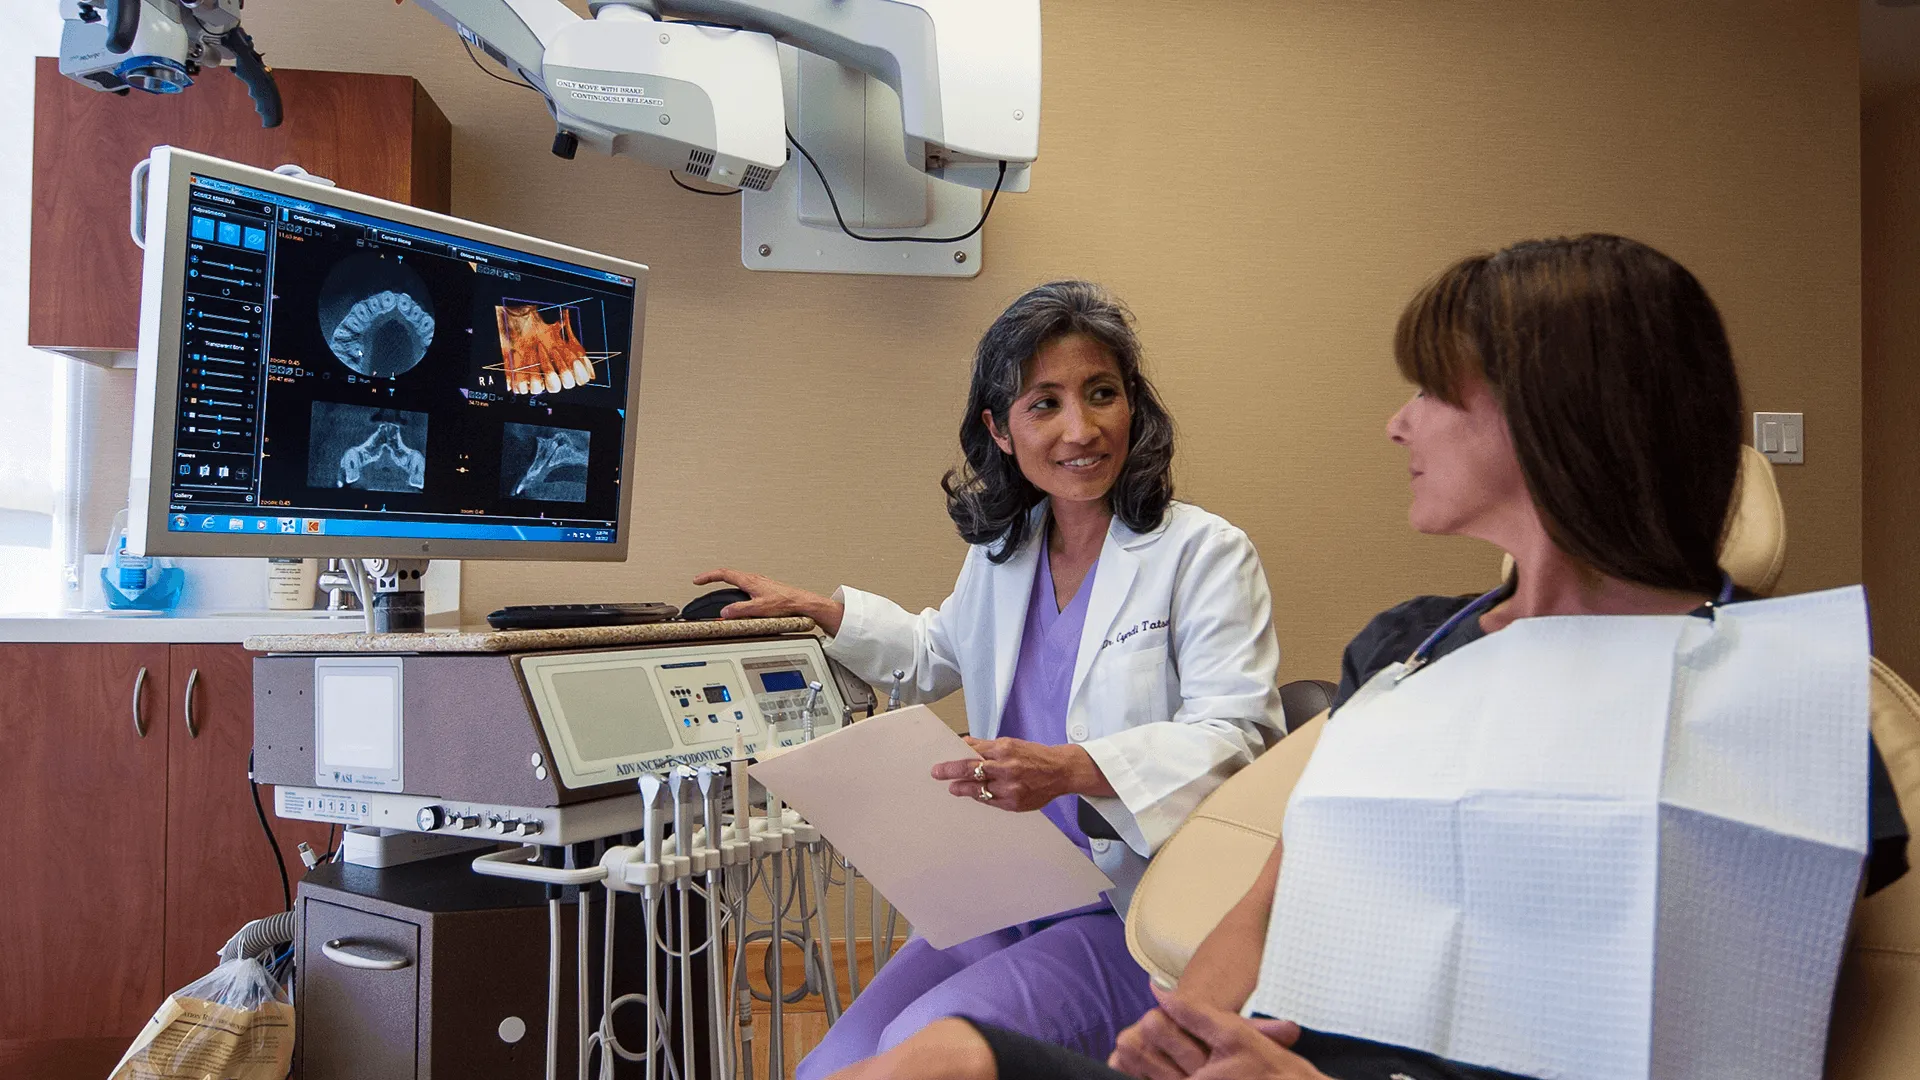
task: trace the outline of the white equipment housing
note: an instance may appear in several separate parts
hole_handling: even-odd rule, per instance
[[[980,220],[979,191],[1025,192],[1038,147],[1040,64],[1038,0],[597,0],[585,21],[557,0],[415,0],[547,98],[557,126],[555,152],[569,157],[580,142],[743,192],[742,261],[749,268],[973,277],[981,266],[978,234],[956,243],[869,243],[849,235],[847,229],[890,239],[961,236]],[[787,168],[789,131],[814,157],[818,168]],[[847,231],[828,206],[820,173],[832,184]],[[724,25],[658,21],[669,16],[710,20]]]
[[[627,7],[609,7],[596,20],[571,23],[555,34],[544,53],[542,72],[559,127],[602,152],[629,156],[727,186],[765,190],[786,161],[778,62],[773,39],[762,34],[691,24],[666,24]]]

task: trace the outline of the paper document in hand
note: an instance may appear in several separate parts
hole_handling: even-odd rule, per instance
[[[749,773],[812,823],[935,948],[946,948],[985,933],[1092,903],[1113,883],[1041,813],[1015,813],[948,793],[948,782],[930,777],[934,764],[979,756],[923,705],[877,715],[753,765]]]

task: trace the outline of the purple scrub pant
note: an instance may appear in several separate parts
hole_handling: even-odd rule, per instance
[[[862,991],[814,1051],[796,1069],[796,1080],[822,1080],[841,1068],[892,1048],[935,1020],[961,1016],[1025,1034],[1104,1061],[1112,1051],[1118,1034],[1154,1006],[1149,977],[1127,952],[1123,918],[1110,909],[1024,924],[976,938],[942,951],[916,937],[909,940]]]

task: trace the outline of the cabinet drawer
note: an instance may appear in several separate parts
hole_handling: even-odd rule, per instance
[[[412,1080],[416,1077],[420,967],[419,928],[413,924],[307,898],[302,907],[300,1054],[302,1080]]]

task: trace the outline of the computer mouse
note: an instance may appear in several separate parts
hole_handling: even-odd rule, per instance
[[[714,590],[704,594],[683,605],[680,616],[683,620],[696,621],[720,619],[723,609],[732,604],[752,599],[749,593],[739,589],[728,587]]]

